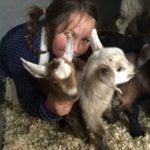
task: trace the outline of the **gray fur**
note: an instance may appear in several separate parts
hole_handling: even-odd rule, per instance
[[[121,77],[120,72],[122,72],[126,75],[122,82],[128,82],[126,81],[132,78],[129,76],[134,74],[133,70],[134,68],[132,64],[128,62],[121,49],[115,48],[105,48],[101,47],[101,42],[96,40],[99,40],[96,36],[94,29],[91,36],[92,48],[96,48],[93,50],[94,52],[92,55],[88,60],[85,67],[81,78],[82,78],[79,88],[80,100],[79,100],[82,111],[83,114],[82,114],[86,124],[88,130],[94,134],[95,140],[94,138],[94,143],[98,149],[104,150],[108,150],[110,148],[107,144],[106,135],[105,130],[103,126],[103,122],[102,117],[104,112],[109,108],[111,108],[111,104],[113,95],[116,89],[120,91],[121,92],[117,87],[116,85],[120,83],[117,82],[120,75]],[[118,71],[118,67],[122,67],[126,70],[124,71],[122,70]],[[121,62],[120,64],[120,60],[122,60]]]

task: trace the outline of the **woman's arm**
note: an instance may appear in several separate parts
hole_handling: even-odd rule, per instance
[[[48,120],[59,120],[63,117],[53,114],[55,113],[50,112],[45,105],[45,102],[46,98],[42,93],[40,90],[39,84],[37,79],[33,78],[32,76],[25,72],[22,72],[19,77],[15,77],[14,80],[16,87],[18,96],[20,103],[21,104],[23,109],[28,113],[36,117],[43,118],[41,119]]]
[[[21,63],[20,58],[21,57],[26,57],[32,59],[36,57],[27,49],[26,48],[26,43],[23,32],[21,31],[24,31],[24,26],[20,26],[15,28],[10,31],[1,39],[0,44],[0,77],[9,77],[13,79],[15,83],[18,97],[23,109],[30,114],[37,117],[47,120],[58,120],[62,118],[62,117],[56,115],[47,110],[45,106],[45,102],[46,98],[41,92],[39,87],[38,80],[33,77],[27,72],[26,72]]]

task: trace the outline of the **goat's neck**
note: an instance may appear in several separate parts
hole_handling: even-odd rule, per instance
[[[88,99],[95,99],[92,97],[96,97],[100,99],[101,99],[105,97],[112,97],[113,93],[114,93],[114,89],[111,88],[105,84],[99,81],[95,81],[95,82],[88,80],[88,82],[86,81],[85,83],[84,80],[82,85],[81,89],[82,87],[81,91],[88,97],[90,98]]]

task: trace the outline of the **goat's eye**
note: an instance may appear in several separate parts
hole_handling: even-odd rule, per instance
[[[122,67],[118,67],[117,70],[117,72],[123,71],[125,69]]]
[[[109,62],[112,62],[112,60],[113,59],[109,58]]]

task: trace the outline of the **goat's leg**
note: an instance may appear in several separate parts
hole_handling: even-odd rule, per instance
[[[97,130],[98,131],[94,133],[95,138],[94,142],[94,146],[95,145],[97,150],[110,150],[109,146],[108,146],[106,137],[106,133],[104,129],[100,124]]]
[[[86,125],[82,115],[82,112],[79,104],[78,101],[73,105],[73,107],[70,113],[65,116],[64,116],[63,120],[60,121],[60,125],[63,129],[66,125],[68,127],[70,132],[76,137],[82,138],[83,139],[88,140],[89,136],[87,132]]]
[[[144,136],[145,133],[143,129],[142,129],[138,119],[139,114],[140,110],[139,105],[138,106],[137,102],[133,103],[132,106],[131,111],[127,110],[125,111],[127,115],[129,120],[130,130],[130,134],[133,138],[134,137]]]
[[[104,129],[100,127],[98,132],[94,132],[92,135],[92,138],[90,133],[90,141],[93,145],[94,144],[96,150],[110,150],[110,148],[107,143],[105,130]],[[91,132],[90,130],[89,132]]]
[[[116,23],[117,29],[118,27],[118,32],[122,34],[125,34],[126,29],[130,22],[130,21],[122,16],[121,16],[117,19]]]
[[[86,127],[84,122],[81,118],[73,117],[75,116],[70,116],[70,114],[66,116],[65,115],[65,120],[69,128],[69,130],[74,136],[85,140],[85,141],[89,139],[89,138]]]
[[[144,94],[143,96],[139,98],[139,104],[144,112],[147,116],[150,116],[150,94],[148,93],[149,94]]]
[[[92,122],[85,122],[89,125],[88,126],[89,133],[93,133],[91,137],[91,142],[95,145],[96,149],[97,150],[110,150],[110,149],[107,142],[106,133],[104,128],[102,124],[102,119],[100,119],[96,117],[95,118],[91,118],[93,119]]]
[[[119,117],[118,118],[118,113],[117,109],[113,107],[110,107],[104,112],[103,117],[107,122],[107,123],[111,124],[112,123],[116,123],[116,121],[117,121]]]
[[[2,113],[2,110],[0,110],[0,149],[2,149],[4,140],[3,138],[4,134],[5,125],[5,121],[4,117]]]

